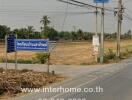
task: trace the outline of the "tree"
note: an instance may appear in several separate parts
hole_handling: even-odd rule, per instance
[[[84,39],[84,34],[82,30],[80,28],[77,32],[77,36],[78,40],[80,40]]]
[[[45,33],[46,37],[47,37],[51,40],[58,40],[58,33],[54,28],[50,27],[49,26],[46,34]]]
[[[0,25],[0,38],[1,40],[5,38],[5,35],[9,33],[10,32],[10,28],[4,25]]]
[[[30,33],[31,35],[34,31],[34,30],[33,26],[28,26],[27,28],[28,40],[30,37]]]
[[[127,33],[129,38],[132,39],[132,31],[130,30],[129,29]]]
[[[43,16],[40,22],[41,23],[43,24],[43,27],[41,27],[43,35],[44,37],[46,33],[48,28],[48,25],[51,23],[48,16],[46,15],[44,16]]]
[[[16,35],[17,33],[17,37],[23,39],[27,38],[27,28],[22,28],[18,29],[14,29],[13,33],[14,32]]]

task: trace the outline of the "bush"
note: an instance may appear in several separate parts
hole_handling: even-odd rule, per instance
[[[19,59],[16,61],[19,63],[28,64],[32,64],[32,60],[28,59],[29,60]],[[15,60],[13,59],[8,59],[7,62],[10,63],[15,63]],[[2,60],[0,60],[1,63],[2,61],[2,63],[6,61]]]
[[[28,59],[26,60],[22,59],[18,59],[18,63],[31,64],[32,64],[32,60]]]
[[[0,68],[0,73],[1,73],[5,70],[3,68]]]
[[[107,59],[116,59],[116,55],[111,48],[110,50],[109,48],[108,53],[106,56]]]
[[[126,49],[126,51],[121,53],[121,58],[126,58],[131,57],[132,53],[132,50]]]
[[[106,63],[110,61],[111,60],[116,60],[116,53],[114,53],[112,49],[109,49],[107,54],[104,55],[104,63]],[[99,62],[99,57],[98,60]]]
[[[126,49],[126,53],[128,54],[132,54],[132,50],[130,50]]]
[[[27,69],[23,69],[19,72],[25,73],[30,71],[34,71],[32,70]]]
[[[46,63],[47,58],[48,60],[49,54],[47,53],[36,53],[36,57],[33,59],[42,64]]]

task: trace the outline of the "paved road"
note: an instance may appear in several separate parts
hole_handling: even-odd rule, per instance
[[[81,65],[83,66],[79,65],[51,65],[50,67],[50,71],[53,71],[53,69],[56,73],[57,74],[65,75],[71,77],[75,77],[79,75],[84,73],[88,73],[88,72],[90,73],[97,70],[104,68],[113,68],[115,64],[109,64],[107,65],[103,65],[105,66],[100,65],[88,66]],[[47,70],[47,65],[39,64],[18,64],[18,68],[19,70],[23,69],[27,69],[36,71],[41,72],[46,72]],[[15,64],[11,63],[9,63],[8,66],[9,69],[13,69],[15,68]],[[0,67],[5,68],[6,64],[4,63],[0,63]],[[111,66],[113,67],[108,67]]]
[[[95,81],[90,84],[86,84],[80,87],[83,88],[89,87],[96,88],[94,87],[99,86],[104,89],[102,90],[105,92],[101,93],[80,93],[64,94],[60,95],[54,98],[65,98],[63,99],[68,100],[70,98],[77,98],[75,99],[81,98],[85,98],[87,100],[132,100],[132,63],[130,64],[128,64],[126,68],[123,70],[106,78],[101,78],[103,79],[97,80]]]
[[[91,73],[85,73],[77,76],[70,80],[66,81],[65,82],[55,86],[52,86],[52,88],[54,87],[58,87],[62,86],[64,88],[73,88],[73,87],[77,88],[81,88],[82,90],[85,88],[94,88],[100,86],[102,90],[103,88],[103,92],[99,93],[94,92],[90,93],[81,92],[77,93],[71,92],[73,93],[62,93],[64,92],[58,93],[53,92],[51,93],[45,93],[39,92],[41,93],[35,93],[29,94],[25,96],[15,98],[17,99],[15,100],[69,100],[67,99],[72,100],[132,100],[132,64],[131,62],[132,60],[128,60],[130,61],[119,63],[121,64],[116,64],[111,66],[96,70]]]

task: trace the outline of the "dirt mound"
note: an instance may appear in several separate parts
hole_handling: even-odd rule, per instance
[[[40,72],[35,72],[31,70],[27,70],[25,69],[20,71],[20,69],[18,72],[18,69],[16,73],[15,70],[7,70],[7,74],[5,70],[1,68],[0,71],[0,95],[7,93],[12,94],[16,94],[21,92],[21,88],[35,88],[44,86],[57,81],[58,80],[58,76],[57,75],[53,75],[51,74],[47,75],[46,73]]]

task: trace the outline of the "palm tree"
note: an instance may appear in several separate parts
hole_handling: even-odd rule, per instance
[[[43,27],[41,27],[42,31],[44,34],[43,35],[46,33],[48,26],[51,22],[50,21],[48,16],[46,15],[44,16],[43,16],[40,22],[41,23],[43,24]]]
[[[30,38],[30,34],[34,32],[34,30],[33,26],[29,26],[27,27],[28,39]]]

